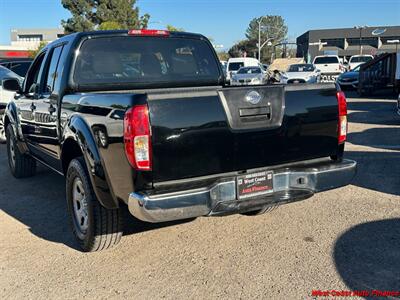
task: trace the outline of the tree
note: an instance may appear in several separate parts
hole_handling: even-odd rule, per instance
[[[271,44],[277,44],[282,42],[286,37],[288,29],[283,18],[281,16],[273,15],[260,16],[262,17],[255,18],[251,21],[246,31],[246,36],[252,47],[258,50],[257,43],[258,45],[259,29],[259,22],[261,22],[261,45],[270,38],[271,40]],[[265,62],[269,62],[273,49],[272,47],[265,45],[262,49],[261,56],[261,60]]]
[[[66,33],[95,30],[100,29],[124,29],[147,28],[148,21],[150,17],[148,14],[139,17],[139,8],[135,5],[137,0],[61,0],[63,7],[71,12],[72,17],[66,20],[62,20],[62,25]]]
[[[98,28],[100,30],[115,30],[122,29],[121,25],[118,23],[114,21],[107,21],[102,23],[101,23]]]
[[[228,54],[229,52],[230,57],[244,57],[242,56],[251,57],[256,57],[257,48],[255,43],[253,42],[255,41],[247,40],[242,40],[237,43],[229,49]]]
[[[40,51],[47,45],[47,43],[43,41],[41,41],[36,50],[30,50],[29,53],[29,57],[34,58],[35,58]]]
[[[167,30],[172,32],[177,31],[185,31],[185,29],[176,27],[172,25],[168,24],[167,26],[166,24],[166,28]]]
[[[221,52],[217,52],[218,57],[220,61],[226,61],[228,60],[230,56],[229,55],[226,51],[219,51]]]

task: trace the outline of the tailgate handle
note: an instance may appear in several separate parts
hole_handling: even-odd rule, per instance
[[[265,107],[246,108],[241,108],[239,109],[239,113],[240,117],[250,117],[267,116],[268,119],[270,119],[271,113],[271,108],[268,106],[263,106]]]

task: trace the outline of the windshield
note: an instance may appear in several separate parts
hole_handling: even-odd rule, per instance
[[[371,60],[372,60],[372,58],[368,56],[360,56],[356,57],[352,57],[350,60],[350,63],[367,62]]]
[[[166,38],[154,37],[103,37],[89,39],[83,42],[76,61],[73,78],[76,85],[98,89],[103,85],[130,86],[143,88],[159,86],[199,86],[209,84],[218,84],[220,75],[218,63],[211,48],[208,43],[200,39],[178,38],[170,37]]]
[[[315,58],[314,63],[315,64],[335,64],[339,63],[339,61],[337,57],[332,56],[330,57],[326,56],[324,57],[319,57]]]
[[[22,78],[18,75],[15,73],[4,67],[0,66],[0,87],[3,79],[8,78],[15,78],[19,80],[20,81],[22,81]]]
[[[295,64],[290,66],[288,72],[313,72],[315,68],[314,67],[312,64]]]
[[[259,74],[261,73],[261,69],[257,67],[242,67],[242,69],[241,67],[237,73],[240,74]]]
[[[242,62],[232,62],[230,63],[229,64],[229,69],[227,70],[232,71],[236,71],[240,69],[240,68],[244,66],[244,63]]]
[[[359,65],[350,71],[354,72],[359,72],[360,70],[361,65]]]

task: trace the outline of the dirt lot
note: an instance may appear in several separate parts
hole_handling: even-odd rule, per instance
[[[7,167],[5,146],[0,144],[0,295],[1,299],[14,298],[42,299],[47,298],[134,298],[138,299],[165,298],[173,299],[226,298],[301,299],[311,298],[311,290],[400,290],[400,118],[394,112],[394,100],[351,98],[349,102],[351,124],[346,156],[359,162],[359,172],[351,186],[320,194],[306,201],[284,206],[270,214],[254,217],[236,215],[222,218],[206,218],[158,225],[144,224],[129,217],[126,226],[126,234],[118,247],[101,253],[87,254],[79,251],[71,233],[67,219],[63,178],[41,167],[34,178],[19,180],[12,178]]]

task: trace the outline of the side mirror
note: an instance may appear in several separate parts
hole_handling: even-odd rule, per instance
[[[2,80],[2,86],[4,90],[15,92],[21,92],[22,89],[21,88],[19,80],[15,78],[7,78]]]

